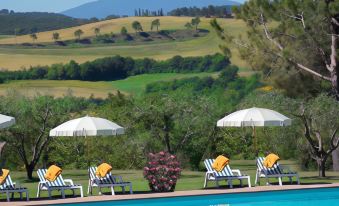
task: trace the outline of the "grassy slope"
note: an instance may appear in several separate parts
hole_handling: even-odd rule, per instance
[[[327,178],[317,178],[317,172],[314,171],[310,172],[300,171],[294,161],[282,161],[282,163],[291,167],[291,169],[299,171],[301,178],[301,184],[325,184],[335,182],[339,182],[339,173],[331,172],[327,172]],[[178,183],[176,189],[179,190],[189,190],[202,189],[203,185],[204,177],[204,172],[183,171],[181,178]],[[133,182],[133,189],[136,193],[139,192],[149,191],[147,183],[142,175],[142,171],[138,170],[113,170],[113,174],[117,174],[122,175],[124,179]],[[251,178],[252,185],[254,185],[255,175],[255,169],[256,169],[254,161],[246,160],[235,160],[231,162],[232,168],[240,169],[244,173],[249,174]],[[13,179],[29,189],[31,198],[35,197],[37,188],[37,179],[33,182],[27,182],[25,172],[12,172],[11,174]],[[66,178],[71,178],[77,183],[82,183],[85,192],[87,189],[87,174],[85,170],[72,171],[65,169],[62,175]],[[60,199],[60,193],[54,191],[53,195],[57,196],[55,197]],[[213,187],[216,185],[213,183],[209,183],[209,187]],[[272,179],[271,183],[276,183],[276,179]],[[47,192],[43,192],[43,197],[46,197]],[[238,181],[234,181],[235,186],[239,184]],[[97,191],[95,188],[95,195],[97,195]],[[116,188],[117,191],[120,191],[120,188]],[[35,172],[33,176],[36,176]],[[72,194],[68,192],[67,194]],[[264,183],[264,180],[261,181]],[[224,182],[220,184],[224,184]],[[107,190],[103,190],[107,192]]]
[[[131,45],[115,46],[108,46],[81,48],[22,48],[0,47],[0,68],[18,69],[32,65],[49,65],[54,63],[67,62],[73,59],[79,62],[82,62],[106,56],[118,55],[127,56],[138,58],[148,57],[158,59],[167,59],[175,55],[190,56],[197,56],[216,53],[220,51],[218,47],[220,40],[209,24],[210,19],[203,18],[200,27],[211,31],[207,36],[180,42],[167,42],[156,44]],[[133,31],[130,26],[134,19],[140,21],[146,31],[150,29],[150,22],[155,18],[151,17],[129,17],[80,26],[81,29],[85,32],[84,36],[94,36],[93,30],[97,27],[101,28],[101,33],[119,33],[122,26],[126,26],[131,33]],[[188,17],[161,17],[161,29],[184,29],[184,24],[192,19]],[[232,34],[237,35],[245,32],[245,26],[241,21],[232,19],[219,19],[220,24],[228,29]],[[74,38],[73,33],[79,27],[59,30],[62,40],[70,39]],[[38,33],[38,42],[51,42],[51,32]],[[232,58],[232,62],[237,65],[242,67],[246,67],[245,63],[239,59],[239,56],[235,53]],[[21,43],[26,42],[31,42],[30,36],[19,36],[16,40]],[[0,39],[0,44],[14,44],[14,38]]]
[[[165,73],[160,74],[149,74],[134,76],[128,78],[124,80],[120,80],[111,82],[95,82],[77,81],[69,80],[71,81],[53,80],[25,80],[13,81],[4,84],[0,84],[0,95],[5,95],[9,90],[13,89],[23,94],[30,96],[36,95],[38,91],[41,94],[47,94],[57,96],[62,96],[71,92],[73,95],[83,97],[88,97],[92,95],[92,94],[96,97],[103,98],[107,97],[107,93],[115,93],[118,89],[124,93],[135,94],[139,94],[144,91],[147,84],[158,81],[169,81],[175,79],[197,76],[201,77],[206,76],[215,75],[215,73],[191,73],[187,74]]]

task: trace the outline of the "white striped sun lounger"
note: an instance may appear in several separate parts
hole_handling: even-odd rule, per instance
[[[219,181],[226,180],[230,188],[233,188],[232,180],[239,180],[240,182],[241,187],[242,185],[242,180],[244,180],[244,179],[248,181],[248,187],[251,187],[250,176],[248,175],[242,174],[239,169],[232,170],[229,165],[226,165],[222,171],[221,172],[217,172],[216,170],[212,168],[212,166],[215,160],[213,159],[207,159],[203,161],[207,170],[205,177],[204,188],[206,188],[208,183],[208,181],[215,181],[218,188],[219,186]]]
[[[278,178],[279,182],[279,185],[282,186],[282,178],[285,177],[289,178],[290,183],[292,183],[292,178],[295,177],[298,185],[299,184],[300,184],[299,176],[297,172],[292,171],[287,167],[282,166],[278,163],[274,164],[275,165],[271,168],[268,168],[264,166],[264,157],[258,157],[256,163],[257,161],[257,168],[255,184],[259,184],[260,186],[260,178],[265,178],[266,180],[266,184],[269,185],[269,178]]]
[[[15,192],[20,194],[20,199],[22,199],[22,195],[24,192],[26,196],[26,200],[29,201],[29,197],[27,188],[21,187],[16,185],[12,180],[10,176],[11,175],[8,175],[5,182],[4,183],[0,185],[0,193],[5,193],[6,195],[7,201],[10,201],[10,195],[11,193],[13,198]]]
[[[41,191],[48,191],[48,195],[50,199],[52,195],[51,194],[53,190],[61,191],[62,198],[65,198],[65,190],[70,190],[74,193],[72,194],[75,195],[75,190],[79,189],[81,197],[83,197],[83,189],[81,185],[79,184],[74,184],[72,180],[70,179],[64,179],[63,180],[62,175],[59,175],[56,180],[52,182],[48,181],[45,177],[47,170],[48,169],[38,169],[37,173],[40,180],[40,181],[38,185],[37,197],[41,197],[40,196]]]
[[[88,187],[88,195],[89,193],[91,194],[93,193],[93,189],[94,187],[98,187],[99,191],[99,195],[103,194],[102,193],[102,188],[110,188],[111,190],[112,195],[115,195],[114,188],[115,187],[121,187],[124,194],[126,187],[129,187],[130,194],[133,194],[132,185],[132,183],[130,182],[124,182],[121,176],[114,176],[110,173],[107,174],[106,177],[102,178],[98,177],[96,174],[97,167],[90,167],[89,169],[90,177]]]

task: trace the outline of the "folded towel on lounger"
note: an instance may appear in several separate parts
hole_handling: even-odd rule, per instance
[[[62,173],[62,169],[56,166],[57,165],[53,165],[49,167],[46,173],[45,177],[48,181],[52,182],[56,180],[58,176]]]
[[[279,156],[278,156],[275,154],[272,153],[270,154],[269,155],[265,157],[264,162],[265,163],[263,163],[265,167],[270,168],[272,168],[276,162],[280,159]]]
[[[226,165],[229,164],[229,159],[226,157],[222,155],[219,155],[214,162],[212,166],[212,168],[219,172],[223,170]]]
[[[99,177],[101,177],[101,178],[106,176],[112,169],[112,166],[106,163],[101,163],[103,164],[99,165],[96,171],[96,175]]]

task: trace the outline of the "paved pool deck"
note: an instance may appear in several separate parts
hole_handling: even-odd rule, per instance
[[[107,201],[121,200],[144,199],[151,198],[172,197],[189,196],[200,195],[223,194],[241,193],[254,192],[273,191],[290,190],[304,189],[321,188],[328,188],[339,187],[339,183],[334,183],[332,184],[323,184],[301,185],[296,185],[274,186],[258,186],[250,188],[238,188],[230,189],[226,188],[218,189],[193,190],[187,191],[179,191],[167,193],[158,193],[136,194],[127,194],[111,196],[111,195],[96,196],[92,196],[81,198],[80,197],[74,198],[59,199],[45,200],[47,199],[39,200],[33,200],[28,202],[24,201],[20,201],[16,202],[15,201],[7,202],[0,202],[0,206],[11,206],[34,205],[46,205],[55,204],[78,203],[90,202]]]

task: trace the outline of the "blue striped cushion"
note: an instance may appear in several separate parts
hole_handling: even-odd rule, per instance
[[[283,174],[282,170],[280,168],[279,163],[275,163],[273,167],[271,168],[269,168],[265,167],[263,163],[264,163],[264,159],[266,158],[262,157],[258,157],[257,160],[257,167],[258,167],[260,171],[266,171],[268,175],[278,175]]]
[[[65,187],[67,186],[64,181],[61,175],[58,176],[55,181],[51,182],[46,179],[45,176],[47,172],[47,169],[38,169],[37,173],[39,177],[39,178],[41,181],[45,181],[47,185],[47,186],[52,187]]]
[[[115,184],[116,182],[115,178],[110,174],[112,173],[109,173],[105,176],[107,177],[101,178],[96,175],[96,173],[97,167],[91,167],[89,168],[90,172],[90,176],[91,180],[95,180],[99,181],[99,184]]]
[[[10,175],[8,175],[5,182],[1,185],[0,186],[0,190],[12,189],[16,188],[14,186],[11,178]]]
[[[218,177],[233,176],[234,176],[234,175],[230,167],[228,166],[230,165],[226,165],[222,171],[220,172],[218,172],[212,168],[212,166],[215,160],[213,159],[205,159],[204,163],[206,167],[209,172],[215,172]]]

